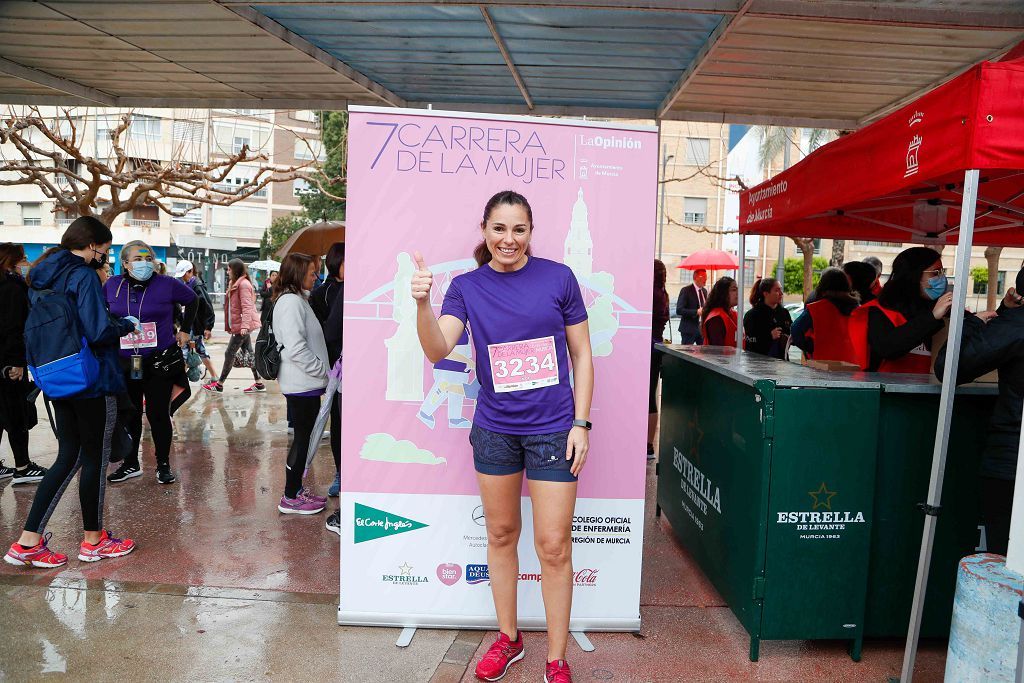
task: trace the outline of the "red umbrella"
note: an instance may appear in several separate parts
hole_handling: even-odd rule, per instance
[[[695,252],[684,259],[677,267],[692,270],[733,270],[738,269],[739,265],[737,258],[730,253],[721,250],[711,249],[703,249]]]

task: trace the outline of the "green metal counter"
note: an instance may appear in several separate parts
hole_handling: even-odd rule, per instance
[[[851,656],[858,661],[864,636],[901,636],[906,634],[924,517],[915,505],[925,499],[938,409],[939,384],[927,376],[827,372],[729,348],[656,345],[664,355],[657,506],[750,635],[750,659],[757,660],[761,639],[849,639]],[[994,385],[972,385],[958,389],[943,503],[931,572],[923,636],[948,635],[958,560],[978,547],[977,474],[983,434],[996,392]]]

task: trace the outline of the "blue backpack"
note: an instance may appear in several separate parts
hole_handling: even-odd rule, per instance
[[[42,290],[32,289],[29,295],[31,307],[26,321],[24,334],[28,369],[40,389],[49,399],[64,399],[73,397],[96,385],[100,372],[99,364],[80,329],[75,303],[66,291],[68,279],[74,269],[69,269],[54,288]]]

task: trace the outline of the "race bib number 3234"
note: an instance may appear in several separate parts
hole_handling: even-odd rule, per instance
[[[559,384],[559,376],[554,336],[542,338],[488,345],[489,364],[495,393],[501,393],[528,390]]]

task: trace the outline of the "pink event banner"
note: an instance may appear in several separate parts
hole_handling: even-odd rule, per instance
[[[345,492],[476,495],[478,491],[468,438],[479,384],[471,362],[437,370],[424,357],[416,334],[416,308],[409,292],[415,250],[421,252],[434,275],[433,303],[437,313],[451,278],[475,267],[471,252],[479,240],[483,206],[493,193],[511,188],[529,199],[534,213],[533,254],[568,264],[576,274],[588,309],[596,372],[590,457],[580,480],[580,498],[644,498],[646,423],[651,342],[652,258],[656,216],[657,134],[653,129],[516,117],[484,118],[452,113],[354,108],[350,116],[344,345],[343,486]],[[456,347],[457,354],[472,357],[470,344]]]

